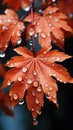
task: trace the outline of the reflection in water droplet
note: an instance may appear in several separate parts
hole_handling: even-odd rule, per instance
[[[39,83],[36,81],[34,81],[33,84],[34,87],[38,87]]]
[[[13,99],[17,100],[18,96],[17,94],[14,94],[12,95]]]
[[[36,98],[35,101],[36,104],[39,104],[40,103],[38,98]]]
[[[45,33],[41,33],[41,37],[44,38],[46,38],[46,34]]]
[[[37,76],[35,75],[37,75],[37,71],[35,69],[33,72],[33,75]]]
[[[19,103],[17,104],[22,105],[24,104],[24,99],[20,98],[22,99],[19,99]]]
[[[8,28],[5,24],[3,27],[2,25],[2,30],[8,30]]]
[[[25,68],[24,66],[22,69],[22,72],[26,72],[27,70],[26,66]]]
[[[34,97],[35,95],[35,91],[33,89],[32,94]]]
[[[29,33],[29,34],[31,37],[34,33],[34,29],[32,28],[30,28]]]
[[[31,79],[27,79],[27,83],[30,84],[32,83],[32,80]]]
[[[7,85],[11,85],[11,83],[8,79]]]
[[[40,86],[37,88],[38,93],[39,92],[43,91],[42,90]]]
[[[17,45],[20,45],[22,41],[22,39],[20,39],[17,41]]]
[[[38,123],[39,122],[35,119],[37,118],[33,118],[33,125],[35,125],[35,127]]]
[[[22,76],[18,76],[17,80],[18,78],[18,81],[22,81]]]
[[[4,53],[1,49],[0,52],[0,56],[1,58],[5,57],[5,51]]]

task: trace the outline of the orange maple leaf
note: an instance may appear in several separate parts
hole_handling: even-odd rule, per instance
[[[30,1],[28,0],[24,1],[26,0],[3,0],[4,5],[6,2],[8,6],[16,11],[20,9],[21,8],[25,10],[28,10],[26,8],[30,9]]]
[[[14,49],[17,53],[21,55],[22,56],[15,56],[10,59],[5,65],[13,69],[9,70],[5,76],[4,81],[2,87],[3,88],[5,88],[12,83],[13,83],[10,90],[9,94],[11,97],[11,99],[16,101],[23,98],[26,91],[26,100],[28,109],[32,112],[33,117],[37,118],[37,114],[39,114],[41,109],[41,106],[42,108],[44,103],[43,98],[43,94],[47,95],[47,98],[51,101],[55,103],[56,105],[58,104],[57,101],[56,93],[58,90],[57,84],[55,79],[54,79],[55,77],[58,81],[66,83],[66,82],[73,83],[73,79],[65,68],[61,65],[54,62],[61,62],[68,58],[72,57],[65,54],[64,53],[57,50],[51,51],[46,52],[45,49],[40,50],[37,55],[38,56],[34,57],[32,52],[26,48],[20,47],[15,49]]]
[[[20,43],[21,41],[21,34],[24,28],[24,24],[22,22],[18,21],[18,17],[16,13],[12,10],[7,9],[6,8],[5,13],[4,15],[0,15],[0,50],[5,51],[7,48],[10,40],[13,46],[14,45],[15,47],[15,45]]]
[[[27,28],[26,34],[27,38],[27,39],[31,37],[33,35],[37,33],[39,34],[39,42],[44,49],[44,47],[48,48],[49,47],[51,42],[55,43],[59,48],[64,49],[64,34],[65,30],[67,32],[73,33],[73,29],[68,25],[67,20],[66,22],[67,16],[58,10],[60,9],[55,6],[51,6],[49,7],[48,8],[44,10],[43,15],[42,17],[40,14],[36,13],[34,13],[34,28],[33,30],[32,25],[29,24]],[[30,15],[23,20],[26,21],[31,22],[32,20]]]
[[[0,109],[4,111],[6,115],[14,117],[12,116],[14,116],[13,112],[8,108],[11,106],[11,101],[9,95],[2,91],[0,91]]]

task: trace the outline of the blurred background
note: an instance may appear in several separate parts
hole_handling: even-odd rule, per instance
[[[73,84],[68,84],[70,83],[65,84],[58,82],[57,81],[58,86],[59,86],[57,95],[59,106],[59,108],[56,107],[54,103],[50,102],[44,96],[44,108],[43,106],[41,115],[38,116],[37,121],[38,119],[38,123],[35,127],[33,124],[33,119],[31,114],[28,110],[26,104],[26,102],[25,101],[23,105],[17,105],[14,110],[12,110],[14,113],[15,117],[13,118],[6,115],[5,114],[4,112],[0,110],[0,130],[57,130],[55,129],[61,130],[59,129],[64,130],[68,129],[69,130],[73,130]],[[65,52],[68,54],[73,56],[73,37],[69,37],[71,38],[65,39]],[[62,65],[67,68],[72,77],[73,77],[73,60],[72,58],[63,62]],[[0,58],[0,61],[4,63],[12,56],[14,55],[14,54],[12,46],[11,45],[8,49],[4,58]],[[3,13],[6,8],[6,4],[5,6],[1,4],[1,0],[0,1],[0,13]],[[24,12],[25,11],[17,11],[18,15],[21,16]],[[0,78],[0,87],[4,79]],[[57,48],[54,46],[53,44],[53,48]],[[39,3],[36,5],[38,6]],[[39,2],[39,0],[37,1]]]

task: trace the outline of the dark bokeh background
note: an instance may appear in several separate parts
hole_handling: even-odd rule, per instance
[[[13,111],[15,115],[15,118],[10,117],[5,115],[5,113],[4,112],[0,110],[0,130],[56,130],[56,129],[60,130],[64,130],[68,129],[69,130],[73,130],[73,84],[68,84],[70,83],[65,84],[58,82],[57,81],[59,88],[57,89],[59,89],[57,94],[58,102],[60,107],[58,108],[56,107],[54,103],[50,102],[45,98],[44,99],[44,107],[42,109],[42,114],[38,116],[37,121],[38,119],[38,125],[36,126],[35,127],[32,123],[33,120],[31,114],[28,110],[26,104],[26,102],[24,102],[24,104],[20,106],[21,105],[17,105]],[[73,56],[73,37],[71,37],[65,40],[65,52],[68,54]],[[68,70],[72,77],[73,77],[73,58],[67,60],[62,63]],[[14,53],[12,49],[12,46],[10,46],[7,51],[6,53],[6,57],[2,59],[0,58],[1,61],[5,63]],[[0,13],[4,12],[3,11],[6,7],[1,5],[1,1],[0,4]],[[2,79],[0,79],[0,87],[2,83]],[[22,15],[23,11],[21,11],[19,14],[20,15]]]

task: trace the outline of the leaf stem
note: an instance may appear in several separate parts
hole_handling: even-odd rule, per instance
[[[31,22],[33,30],[34,30],[34,13],[33,9],[34,5],[34,0],[30,0],[31,4]],[[35,50],[36,50],[35,46],[35,42],[34,33],[31,38],[32,38],[32,50],[35,57],[36,55]]]

